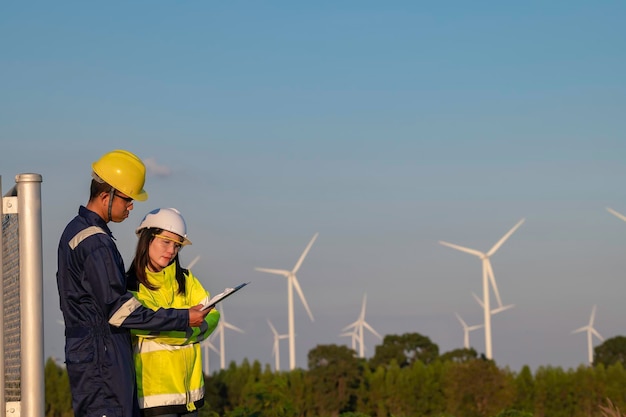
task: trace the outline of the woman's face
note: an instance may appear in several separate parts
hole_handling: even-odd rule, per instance
[[[154,235],[154,239],[150,243],[148,254],[151,262],[156,269],[157,270],[152,272],[158,272],[169,265],[176,256],[182,245],[183,239],[177,234],[168,231],[164,231],[160,234]]]

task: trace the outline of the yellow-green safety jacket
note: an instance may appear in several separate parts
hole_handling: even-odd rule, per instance
[[[138,330],[132,332],[139,406],[143,410],[144,416],[167,414],[188,413],[204,405],[204,382],[200,342],[208,338],[217,326],[220,316],[219,310],[212,310],[206,317],[201,327],[189,328],[185,331],[177,331],[151,332]],[[175,276],[176,265],[173,263],[159,272],[146,271],[149,281],[159,287],[155,290],[150,290],[140,284],[134,295],[143,305],[154,310],[161,308],[186,308],[196,306],[209,294],[190,270],[186,277],[186,295],[177,294],[178,286]]]

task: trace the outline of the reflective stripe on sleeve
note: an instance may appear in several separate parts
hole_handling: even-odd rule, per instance
[[[106,234],[106,232],[101,228],[97,226],[91,226],[82,230],[75,235],[69,242],[69,247],[73,250],[85,239],[93,235],[100,233]]]
[[[126,318],[142,305],[138,300],[131,296],[128,301],[123,304],[112,316],[109,320],[109,324],[113,326],[118,327],[123,323]]]

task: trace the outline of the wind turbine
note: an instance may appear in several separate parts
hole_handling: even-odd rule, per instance
[[[624,221],[626,221],[626,216],[616,211],[611,208],[607,207],[607,211],[617,217]]]
[[[490,283],[494,291],[499,308],[503,307],[497,287],[490,260],[490,258],[499,248],[523,223],[526,219],[522,219],[512,228],[486,253],[473,249],[442,241],[438,243],[448,247],[477,256],[482,260],[483,301],[482,302],[484,313],[485,339],[486,358],[492,359],[491,315],[489,283]]]
[[[593,357],[592,336],[594,335],[603,342],[604,338],[593,328],[594,319],[595,319],[596,306],[594,304],[592,311],[589,324],[573,331],[572,334],[581,332],[586,331],[587,333],[588,349],[588,360],[590,365],[593,364]]]
[[[463,327],[464,331],[464,345],[465,349],[469,349],[470,348],[469,337],[469,332],[480,328],[484,326],[482,324],[478,325],[468,326],[464,320],[462,319],[458,313],[454,313],[459,321]]]
[[[197,263],[200,258],[200,255],[198,255],[190,262],[186,268],[186,269],[190,269]]]
[[[274,338],[272,354],[274,354],[275,358],[275,370],[278,371],[280,370],[280,361],[279,344],[279,340],[288,338],[288,334],[279,334],[269,319],[267,320],[268,324],[273,332]]]
[[[288,288],[288,325],[289,347],[289,364],[291,370],[295,369],[295,339],[294,316],[293,291],[294,286],[311,320],[314,321],[313,317],[296,277],[296,273],[299,269],[303,261],[317,237],[319,233],[315,233],[294,267],[291,271],[286,270],[262,268],[254,268],[258,271],[285,276],[287,278]]]
[[[495,315],[496,314],[514,307],[515,306],[514,304],[510,304],[505,306],[501,306],[491,310],[491,315]],[[484,304],[480,298],[474,293],[472,291],[472,295],[479,305],[483,308],[484,308]]]
[[[339,336],[342,337],[351,337],[351,347],[356,353],[356,344],[358,340],[358,335],[356,327],[351,330],[353,331],[341,333]]]
[[[380,339],[383,337],[375,330],[365,321],[366,301],[366,294],[364,294],[361,312],[357,320],[351,324],[347,326],[342,329],[344,331],[351,329],[353,329],[355,334],[354,338],[358,341],[359,345],[359,355],[362,359],[364,356],[364,327]],[[346,333],[342,335],[352,335],[348,333]]]
[[[204,373],[208,376],[210,372],[209,359],[209,354],[210,350],[214,351],[214,352],[219,354],[220,353],[214,345],[207,339],[202,342],[201,341],[201,345],[204,349]]]
[[[222,306],[220,313],[220,319],[217,326],[216,331],[209,337],[209,341],[213,337],[218,337],[219,335],[220,340],[219,344],[220,346],[219,350],[220,358],[220,365],[221,369],[225,369],[225,348],[224,333],[226,328],[237,331],[237,332],[244,333],[244,331],[233,325],[225,321],[224,311]]]

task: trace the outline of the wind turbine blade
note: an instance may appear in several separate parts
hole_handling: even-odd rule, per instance
[[[485,326],[482,324],[478,325],[469,326],[467,329],[469,331],[475,330],[481,328]]]
[[[599,339],[603,341],[604,339],[593,327],[592,329],[591,327],[590,332],[594,335]]]
[[[207,339],[201,343],[201,345],[205,345],[209,347],[208,348],[216,353],[220,353],[219,352],[215,346]]]
[[[482,300],[473,292],[471,293],[474,298],[481,307],[484,308],[484,304]]]
[[[255,270],[268,273],[286,276],[288,276],[289,272],[289,271],[277,269],[263,268],[255,268]]]
[[[291,272],[295,274],[299,269],[304,259],[312,246],[318,235],[318,233],[315,233],[315,234],[303,252],[298,261]]]
[[[199,255],[198,255],[188,264],[187,269],[190,269],[197,263],[201,256]]]
[[[502,304],[500,296],[495,279],[495,278],[491,264],[489,258],[485,258],[484,262],[485,264],[485,268],[487,269],[487,273],[492,286],[492,288],[496,297],[496,299],[498,303],[498,307],[502,307]]]
[[[586,331],[590,328],[588,326],[584,326],[584,327],[579,328],[573,331],[572,330],[572,334],[577,333],[584,332],[582,331]]]
[[[447,246],[451,248],[477,256],[481,258],[485,256],[485,254],[479,251],[469,248],[454,244],[443,241],[439,241],[439,243],[445,246]]]
[[[626,221],[626,216],[616,211],[611,208],[607,207],[607,211],[620,219],[624,221]]]
[[[366,294],[364,294],[363,300],[362,307],[360,315],[361,320],[362,319],[364,319],[366,310]]]
[[[458,313],[455,313],[456,316],[459,321],[464,329],[468,328],[467,327],[467,326],[466,322],[462,319]]]
[[[277,331],[269,319],[267,321],[272,331],[275,336],[278,336],[278,332]]]
[[[244,333],[244,331],[237,327],[229,323],[225,322],[222,323],[222,325],[226,328],[230,328],[228,329],[234,330],[241,333]]]
[[[347,333],[342,333],[338,336],[342,337],[346,337],[350,336],[350,337],[354,335],[354,332],[349,332]]]
[[[596,307],[596,305],[594,305],[592,309],[592,312],[590,317],[589,326],[592,327],[595,319]]]
[[[292,275],[293,283],[294,287],[296,290],[312,322],[314,320],[313,316],[302,291],[295,275]]]
[[[356,321],[346,326],[341,330],[344,331],[345,331],[351,328],[356,328],[360,322],[360,320],[356,320]]]
[[[494,254],[498,249],[524,222],[526,220],[523,218],[511,229],[486,253],[488,257]]]
[[[508,304],[510,305],[502,306],[492,310],[491,313],[493,315],[512,308],[514,307],[514,304]]]
[[[363,322],[363,326],[369,330],[369,331],[375,335],[380,339],[382,339],[382,336],[375,330],[366,322]]]

